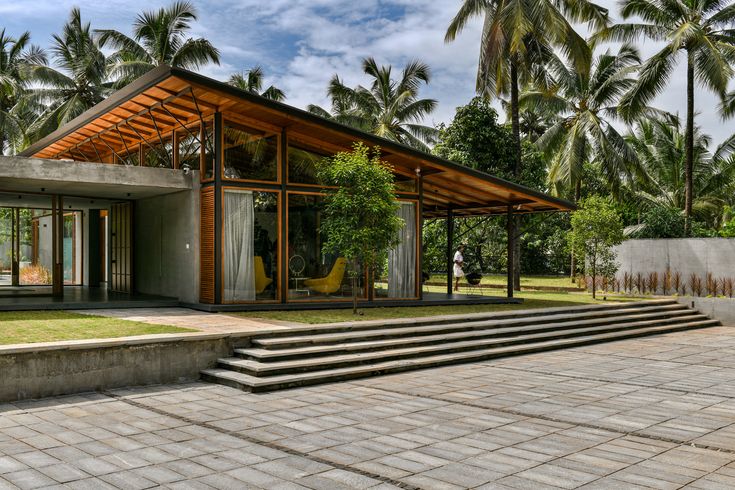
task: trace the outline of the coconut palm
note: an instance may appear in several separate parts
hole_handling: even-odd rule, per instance
[[[236,73],[231,76],[227,83],[242,90],[258,95],[271,100],[282,101],[286,98],[285,93],[280,89],[272,85],[263,90],[264,74],[261,66],[256,66],[242,73]]]
[[[547,88],[526,90],[519,98],[520,107],[558,115],[558,120],[537,141],[538,146],[551,157],[549,184],[558,193],[571,189],[575,200],[579,200],[583,165],[589,161],[594,161],[604,174],[611,186],[612,191],[617,194],[622,179],[631,180],[637,161],[636,154],[611,122],[617,118],[618,101],[635,83],[635,72],[640,62],[639,52],[630,45],[623,45],[615,55],[608,51],[596,57],[587,69],[581,70],[570,64],[565,64],[558,56],[552,56],[546,67],[554,80]]]
[[[23,137],[25,123],[23,107],[19,104],[28,87],[24,71],[28,65],[45,63],[46,59],[43,51],[36,46],[30,44],[30,32],[24,32],[17,39],[7,35],[4,28],[0,32],[0,156],[8,149],[13,150],[18,139]]]
[[[74,7],[67,22],[63,27],[61,34],[54,34],[51,50],[55,67],[49,66],[43,63],[38,63],[28,66],[28,77],[38,85],[31,92],[34,103],[48,105],[34,128],[35,137],[42,136],[71,120],[104,99],[111,91],[110,85],[106,83],[107,78],[106,59],[93,37],[89,23],[82,23],[80,10]]]
[[[118,86],[126,84],[137,78],[156,66],[164,64],[187,69],[196,69],[209,63],[220,64],[219,51],[205,38],[188,38],[187,34],[191,27],[191,22],[197,20],[197,12],[192,2],[178,1],[165,8],[154,11],[147,11],[138,15],[133,25],[133,38],[115,30],[95,30],[101,47],[110,47],[117,50],[109,59],[111,66],[111,76],[118,81]]]
[[[638,155],[642,171],[646,178],[639,179],[635,188],[628,188],[629,194],[636,196],[639,202],[639,207],[661,206],[685,211],[687,203],[686,189],[687,155],[688,138],[678,116],[669,115],[640,121],[636,125],[634,132],[627,136],[627,140]],[[710,137],[702,133],[696,125],[694,129],[692,154],[694,163],[692,178],[693,189],[692,216],[706,222],[711,226],[717,226],[716,222],[722,215],[724,206],[732,203],[735,190],[735,134],[724,141],[712,152],[708,151],[711,141]]]
[[[481,94],[491,96],[510,94],[511,117],[516,163],[515,176],[520,175],[521,161],[521,148],[519,106],[519,87],[523,80],[529,80],[538,73],[535,69],[552,47],[560,49],[574,62],[577,68],[584,69],[590,64],[591,52],[587,43],[574,29],[570,22],[587,22],[596,29],[608,24],[607,10],[586,0],[463,0],[460,9],[448,27],[445,37],[446,42],[454,41],[471,19],[484,16],[484,21],[477,75],[477,91]]]
[[[694,201],[695,128],[694,123],[694,93],[695,81],[724,98],[728,82],[733,76],[732,63],[735,59],[735,31],[731,28],[735,17],[735,5],[713,0],[696,1],[692,0],[671,1],[663,0],[623,0],[621,14],[624,19],[635,17],[639,22],[617,24],[601,31],[597,39],[628,42],[644,38],[666,44],[644,64],[640,71],[637,82],[621,101],[621,113],[629,122],[668,84],[675,66],[682,57],[686,58],[687,95],[685,190],[685,212],[687,233],[690,228],[690,222]]]
[[[437,102],[433,99],[418,99],[420,84],[430,82],[430,69],[427,65],[418,61],[410,61],[403,70],[399,80],[392,79],[392,66],[378,66],[373,58],[365,58],[363,62],[363,72],[373,80],[369,88],[358,86],[354,88],[347,87],[337,75],[333,77],[327,90],[332,103],[332,113],[316,105],[309,105],[308,110],[313,113],[375,134],[382,137],[426,151],[438,134],[438,129],[420,124],[424,118],[435,110]]]

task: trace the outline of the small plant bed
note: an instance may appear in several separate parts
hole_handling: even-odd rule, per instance
[[[601,299],[593,300],[589,294],[565,293],[523,292],[515,295],[525,300],[520,304],[464,305],[370,308],[362,308],[359,316],[354,315],[351,310],[336,310],[277,311],[228,313],[237,316],[312,324],[368,320],[419,317],[442,315],[454,315],[474,313],[542,308],[620,301],[631,301],[640,300],[640,297],[626,296],[608,296],[606,301]]]
[[[20,311],[18,312],[0,312],[0,345],[46,342],[69,340],[100,339],[155,334],[190,332],[195,330],[171,326],[150,324],[125,320],[60,311]]]

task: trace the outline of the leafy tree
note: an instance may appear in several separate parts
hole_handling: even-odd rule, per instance
[[[38,61],[28,66],[28,76],[37,86],[32,89],[32,101],[37,104],[46,104],[48,107],[34,125],[33,130],[37,137],[44,136],[74,118],[101,101],[110,93],[110,85],[106,83],[107,76],[106,59],[92,35],[90,23],[82,23],[80,9],[74,8],[71,12],[69,19],[62,29],[61,34],[54,34],[51,52],[57,69]]]
[[[653,206],[642,215],[641,224],[633,228],[633,232],[628,235],[634,238],[649,238],[653,239],[674,238],[681,238],[685,236],[685,221],[680,209],[663,206]]]
[[[422,83],[429,83],[431,77],[429,66],[418,61],[409,62],[403,70],[399,80],[392,79],[392,66],[378,66],[373,58],[365,58],[363,62],[363,72],[373,80],[369,88],[358,86],[354,88],[347,87],[336,74],[332,79],[327,90],[332,104],[331,112],[316,105],[308,105],[307,110],[317,115],[370,132],[379,136],[426,151],[437,136],[437,129],[420,124],[424,118],[435,110],[437,101],[433,99],[419,99],[419,89]]]
[[[378,149],[371,152],[367,146],[356,142],[352,152],[341,152],[318,163],[317,175],[321,183],[327,186],[324,205],[324,216],[320,231],[326,235],[325,250],[342,254],[350,264],[353,295],[353,312],[357,314],[357,277],[361,267],[372,276],[371,272],[379,265],[385,262],[389,250],[398,245],[398,234],[403,223],[397,214],[398,204],[395,198],[394,178],[391,167],[381,161]],[[371,280],[367,288],[372,288]]]
[[[26,31],[16,39],[7,35],[4,28],[0,32],[0,156],[9,147],[13,147],[13,142],[23,138],[24,129],[22,108],[18,105],[28,89],[28,83],[24,71],[28,65],[45,63],[46,59],[43,51],[36,46],[30,44],[30,33]]]
[[[163,64],[188,69],[196,69],[209,63],[220,64],[219,52],[207,39],[187,37],[193,21],[197,20],[197,12],[193,3],[186,1],[176,1],[166,8],[161,8],[156,11],[147,11],[138,15],[133,25],[133,38],[115,30],[95,30],[101,47],[110,47],[117,50],[109,59],[111,78],[118,80],[117,85],[121,86],[131,82],[153,68]]]
[[[267,99],[278,101],[283,101],[286,97],[284,92],[280,89],[272,85],[263,90],[264,74],[261,66],[256,66],[242,73],[236,73],[231,76],[227,83],[242,90],[261,96]]]
[[[687,86],[686,92],[687,110],[685,137],[685,199],[684,212],[689,232],[695,197],[694,191],[695,139],[694,110],[695,81],[725,98],[728,82],[733,76],[732,62],[735,58],[735,31],[731,28],[735,17],[735,6],[724,2],[684,0],[674,2],[662,0],[623,0],[621,14],[624,19],[635,17],[637,22],[617,24],[603,30],[597,35],[599,39],[628,42],[643,38],[665,43],[663,47],[642,65],[636,84],[622,99],[620,105],[621,114],[629,121],[639,115],[649,102],[667,86],[675,66],[683,54],[686,60]]]
[[[575,201],[580,198],[583,167],[586,161],[596,161],[610,185],[612,191],[617,195],[622,178],[631,179],[636,170],[637,155],[611,122],[616,119],[618,99],[635,84],[635,71],[640,60],[637,50],[629,45],[623,45],[615,55],[608,51],[596,57],[591,65],[582,70],[572,65],[567,65],[558,56],[551,56],[547,66],[553,80],[549,87],[531,88],[520,95],[521,107],[557,115],[558,119],[536,142],[550,157],[549,184],[558,195],[571,191]]]
[[[579,209],[572,214],[571,221],[572,230],[569,236],[569,244],[581,264],[586,264],[590,269],[592,280],[592,297],[596,298],[596,278],[600,276],[609,277],[614,275],[618,267],[615,261],[615,254],[612,247],[621,243],[623,239],[623,226],[621,217],[610,199],[599,196],[592,196],[581,201]]]

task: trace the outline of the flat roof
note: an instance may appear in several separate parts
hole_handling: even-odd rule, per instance
[[[383,159],[392,165],[396,174],[410,178],[420,172],[423,177],[424,217],[443,217],[449,208],[458,216],[504,214],[510,204],[517,213],[575,210],[573,203],[456,163],[416,149],[321,117],[283,103],[270,100],[207,77],[182,69],[165,66],[159,66],[29,147],[19,155],[37,158],[98,161],[101,155],[116,152],[125,153],[128,146],[136,146],[140,141],[157,139],[159,132],[165,133],[220,112],[240,122],[276,132],[285,131],[290,139],[330,152],[348,150],[355,141],[380,147]]]

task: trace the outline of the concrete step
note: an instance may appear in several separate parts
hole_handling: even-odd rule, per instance
[[[653,326],[549,340],[532,340],[524,344],[487,347],[469,351],[436,354],[413,358],[371,362],[364,364],[296,373],[279,374],[259,377],[223,368],[208,369],[201,372],[203,379],[254,392],[271,390],[365,377],[378,374],[385,374],[466,362],[474,362],[501,357],[524,354],[618,340],[643,336],[716,326],[720,324],[719,321],[706,319],[691,322]]]
[[[256,376],[264,376],[329,369],[373,362],[412,358],[443,353],[451,353],[485,349],[491,347],[498,347],[530,343],[542,340],[550,340],[613,332],[625,333],[625,331],[658,326],[673,326],[683,324],[708,321],[706,315],[694,314],[671,319],[665,318],[633,322],[627,321],[605,325],[559,331],[548,331],[523,335],[513,335],[496,338],[455,340],[431,345],[397,347],[375,351],[334,355],[319,355],[304,359],[290,360],[275,362],[262,362],[234,357],[219,359],[218,366]]]
[[[302,347],[329,344],[339,344],[352,341],[389,339],[405,336],[412,336],[480,330],[495,328],[518,326],[550,325],[546,328],[556,328],[550,324],[559,323],[571,323],[595,319],[612,318],[626,314],[659,313],[676,312],[688,310],[685,306],[677,303],[641,305],[635,308],[591,310],[583,309],[582,311],[568,310],[546,315],[495,320],[463,321],[457,321],[435,325],[417,325],[396,327],[353,330],[349,329],[337,332],[304,334],[296,336],[289,336],[253,338],[251,342],[253,346],[265,349],[278,349]]]
[[[516,310],[496,312],[482,312],[457,315],[447,315],[412,318],[407,318],[344,322],[293,327],[282,331],[272,331],[259,337],[256,333],[255,338],[262,337],[272,338],[291,337],[298,335],[310,336],[319,334],[373,330],[383,328],[393,328],[419,326],[434,326],[468,322],[519,319],[531,320],[536,317],[554,315],[576,314],[625,310],[637,308],[648,308],[662,306],[685,307],[672,299],[651,300],[602,304],[589,304],[521,310]]]
[[[240,348],[233,350],[236,357],[264,362],[281,361],[337,353],[376,351],[400,347],[439,344],[457,340],[481,339],[549,331],[558,332],[590,326],[614,325],[610,328],[618,328],[615,324],[662,319],[673,319],[684,316],[698,314],[694,310],[682,308],[661,310],[653,309],[653,312],[640,313],[633,315],[613,316],[576,321],[505,327],[493,324],[483,328],[446,332],[439,330],[440,333],[427,332],[425,328],[421,331],[418,327],[413,329],[418,335],[393,337],[365,341],[360,333],[355,333],[354,337],[347,338],[343,343],[318,343],[304,347],[289,347],[284,345],[277,349],[249,348]]]

